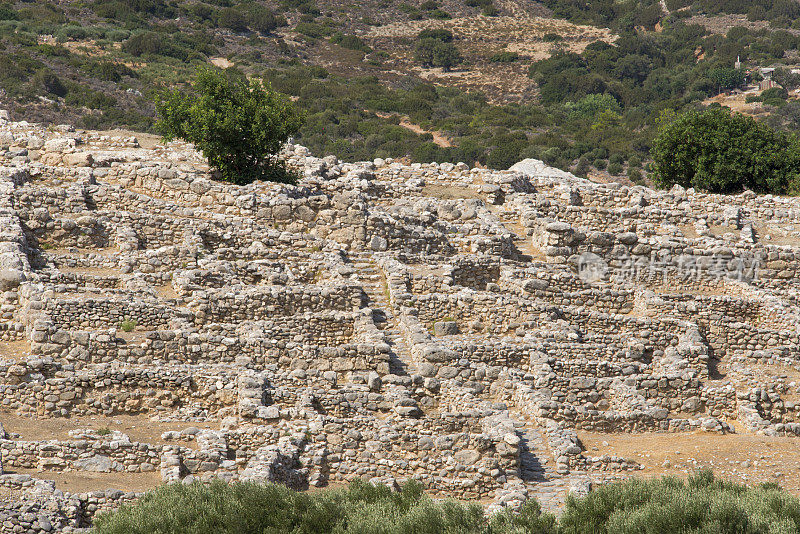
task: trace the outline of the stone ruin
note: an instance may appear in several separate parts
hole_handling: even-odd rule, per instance
[[[16,122],[0,116],[0,415],[49,420],[86,416],[132,416],[174,428],[137,442],[123,432],[75,428],[66,439],[37,440],[1,431],[0,532],[71,532],[88,527],[95,513],[137,498],[139,493],[101,487],[82,493],[58,489],[47,475],[86,472],[160,475],[162,482],[273,480],[300,489],[345,482],[357,477],[392,486],[414,477],[434,496],[481,500],[494,509],[538,498],[546,509],[557,509],[568,492],[586,492],[592,483],[635,474],[642,467],[631,458],[592,455],[579,440],[578,431],[800,435],[799,381],[791,380],[800,359],[800,201],[748,193],[722,197],[676,187],[668,191],[593,183],[528,159],[503,172],[449,164],[404,164],[392,160],[352,163],[314,157],[300,145],[288,145],[285,159],[303,177],[296,186],[260,183],[240,187],[212,181],[200,155],[182,142],[142,149],[136,139]]]

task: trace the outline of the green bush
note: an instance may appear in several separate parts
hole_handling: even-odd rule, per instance
[[[19,18],[17,12],[13,8],[13,7],[7,4],[0,4],[0,20],[18,20]]]
[[[241,534],[557,534],[794,534],[800,530],[800,501],[773,484],[749,487],[719,480],[709,471],[702,471],[683,480],[677,478],[635,479],[599,486],[582,499],[569,495],[559,522],[550,514],[543,514],[537,503],[531,499],[519,512],[503,511],[486,518],[480,505],[449,500],[434,501],[425,495],[417,482],[409,481],[397,492],[356,479],[349,487],[309,493],[298,493],[276,484],[233,483],[229,485],[222,482],[164,485],[148,493],[136,503],[124,505],[114,512],[105,512],[96,516],[93,533],[98,534],[193,534],[198,533]]]
[[[616,164],[620,165],[624,163],[625,159],[623,154],[616,152],[617,153],[612,153],[609,158],[609,163],[612,164]]]
[[[185,60],[188,56],[188,52],[184,49],[171,42],[159,33],[150,31],[136,34],[135,34],[122,43],[122,50],[134,56],[153,55],[160,55],[174,57],[178,59]]]
[[[325,37],[330,35],[334,32],[329,28],[320,24],[312,22],[302,22],[297,24],[295,31],[301,34],[314,39]]]
[[[135,77],[136,73],[126,65],[105,60],[86,64],[82,67],[86,72],[98,79],[105,81],[119,82],[123,76]]]
[[[347,35],[337,32],[330,39],[331,42],[348,49],[360,51],[367,53],[372,52],[372,49],[360,38],[354,35]]]
[[[451,43],[432,38],[425,38],[418,41],[414,50],[416,59],[424,66],[429,67],[442,67],[446,72],[463,61],[463,60],[457,48]]]
[[[184,534],[204,533],[225,534],[409,534],[518,534],[555,534],[555,520],[551,515],[541,514],[537,504],[531,500],[519,514],[500,513],[486,519],[479,504],[448,501],[435,502],[424,494],[420,485],[413,481],[406,483],[398,493],[382,486],[356,480],[346,488],[310,493],[298,493],[276,484],[235,483],[230,485],[216,481],[207,486],[197,482],[190,485],[176,484],[166,485],[146,494],[137,504],[123,506],[116,512],[99,514],[95,521],[94,530],[95,534],[151,534],[155,533]]]
[[[62,97],[66,96],[68,91],[67,89],[58,77],[53,72],[46,69],[42,69],[36,73],[32,80],[33,84],[39,91],[43,91],[51,95]]]
[[[779,99],[786,100],[788,97],[788,91],[781,87],[775,87],[764,90],[759,96],[760,100],[763,101],[775,99]]]
[[[453,34],[450,30],[439,28],[435,29],[425,29],[419,32],[417,37],[419,40],[428,39],[437,39],[443,42],[452,42],[454,38]]]
[[[137,321],[135,320],[125,320],[120,323],[120,329],[124,332],[128,332],[128,333],[133,331],[137,325]]]
[[[229,29],[235,32],[245,32],[248,28],[248,20],[244,13],[235,8],[228,7],[220,10],[217,14],[217,25],[223,28]]]
[[[608,173],[615,176],[621,174],[622,170],[622,165],[618,163],[610,163],[607,169]]]
[[[504,51],[500,51],[490,56],[490,61],[494,62],[505,63],[509,63],[517,61],[520,57],[518,53],[505,50]]]
[[[800,528],[800,500],[774,487],[747,487],[715,479],[711,471],[703,471],[684,481],[669,477],[646,480],[637,479],[606,485],[594,490],[584,500],[569,496],[559,524],[559,533],[564,534],[612,533],[617,534],[704,534],[708,533],[777,534],[797,533]]]
[[[453,17],[447,12],[441,9],[435,9],[429,13],[429,17],[439,20],[447,20]]]
[[[234,79],[217,69],[205,67],[198,71],[191,91],[175,90],[162,93],[156,101],[158,120],[155,126],[166,139],[180,138],[193,143],[201,150],[211,166],[220,172],[222,180],[237,184],[246,184],[258,180],[293,182],[293,178],[278,159],[278,153],[290,135],[296,132],[302,124],[301,114],[286,97],[255,79],[248,82],[241,78]]]
[[[247,7],[247,24],[249,29],[265,35],[269,34],[280,26],[286,25],[285,18],[278,16],[271,10],[259,4],[253,4]]]
[[[666,187],[676,184],[716,192],[731,192],[740,191],[744,188],[763,193],[787,194],[796,192],[800,186],[800,141],[795,135],[777,131],[748,117],[718,106],[713,106],[701,111],[691,111],[684,113],[672,120],[664,120],[654,141],[652,152],[657,182]]]

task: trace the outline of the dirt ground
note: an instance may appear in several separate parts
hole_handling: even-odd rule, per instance
[[[24,339],[19,341],[0,341],[0,358],[7,360],[10,360],[18,362],[24,361],[30,357],[30,343]]]
[[[761,436],[741,433],[725,435],[701,432],[676,434],[672,433],[609,434],[590,432],[579,432],[579,437],[586,449],[586,456],[616,455],[639,462],[645,468],[634,476],[648,477],[664,475],[683,476],[701,468],[712,468],[717,476],[734,482],[752,484],[774,482],[779,484],[792,494],[800,495],[800,438]]]
[[[117,137],[136,137],[141,147],[145,149],[152,149],[158,145],[163,144],[160,136],[153,134],[138,132],[122,129],[99,131],[98,134]]]
[[[52,439],[65,440],[73,439],[68,434],[69,430],[84,429],[107,429],[112,431],[116,430],[127,434],[133,442],[139,441],[157,445],[168,443],[161,439],[162,432],[171,431],[179,431],[192,426],[199,428],[217,428],[211,423],[190,423],[182,422],[168,423],[153,421],[146,417],[123,415],[109,417],[100,415],[92,416],[72,416],[68,418],[53,418],[41,419],[16,415],[12,412],[0,411],[0,420],[7,432],[18,434],[22,437],[16,439],[35,441]],[[191,446],[193,442],[180,442],[185,446]]]
[[[445,200],[468,199],[483,199],[482,195],[472,188],[452,185],[448,185],[426,184],[423,188],[422,194],[429,197],[433,197]]]
[[[74,416],[67,419],[57,418],[39,419],[21,416],[5,411],[0,411],[0,420],[7,432],[21,435],[20,440],[71,440],[68,431],[79,429],[104,429],[121,431],[129,436],[132,441],[138,441],[159,445],[167,443],[161,437],[162,433],[169,430],[180,430],[192,426],[200,428],[213,428],[213,425],[201,423],[164,423],[151,420],[145,417],[128,416],[124,415],[110,417],[102,416]],[[7,468],[5,473],[26,474],[39,478],[56,481],[56,488],[75,493],[102,490],[110,488],[126,491],[142,491],[156,487],[162,483],[161,475],[158,471],[142,473],[102,473],[66,471],[62,472],[50,471],[42,472],[35,469]],[[195,441],[180,441],[181,446],[194,447]]]
[[[9,469],[5,473],[26,474],[36,478],[54,481],[57,489],[74,493],[101,491],[108,489],[137,492],[152,489],[162,484],[161,474],[157,471],[144,473],[109,473],[75,472],[55,472],[51,471],[43,472],[33,469]]]

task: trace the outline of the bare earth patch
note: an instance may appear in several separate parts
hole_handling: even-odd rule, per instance
[[[129,436],[131,441],[155,444],[164,444],[168,443],[160,437],[166,431],[179,431],[192,426],[199,428],[214,428],[210,423],[163,422],[155,421],[145,417],[127,415],[105,416],[72,416],[68,419],[62,418],[53,418],[43,419],[21,416],[9,411],[1,411],[0,419],[6,432],[20,434],[20,439],[25,441],[58,440],[70,440],[69,431],[77,429],[86,429],[119,431]],[[191,442],[181,441],[182,446],[190,446]]]
[[[43,478],[54,481],[57,489],[74,493],[84,493],[107,489],[113,489],[128,492],[140,492],[152,489],[163,484],[159,472],[131,473],[97,473],[83,471],[79,472],[47,472],[45,478],[40,470],[15,468],[5,472],[16,474],[26,474],[38,478]]]
[[[433,197],[445,200],[468,199],[482,199],[483,197],[473,188],[451,185],[436,185],[430,184],[424,186],[422,191],[424,196]]]
[[[0,358],[7,360],[18,361],[23,361],[30,357],[30,343],[24,339],[19,341],[0,341]]]
[[[701,468],[713,468],[716,475],[729,480],[751,484],[776,482],[795,495],[800,495],[800,437],[772,437],[747,434],[730,434],[724,435],[701,432],[689,433],[605,434],[590,432],[578,432],[581,441],[585,447],[587,456],[615,455],[635,460],[646,468],[638,473],[644,477],[667,475],[683,476]]]

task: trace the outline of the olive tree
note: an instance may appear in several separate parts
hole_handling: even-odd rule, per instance
[[[694,110],[683,113],[672,120],[663,120],[653,144],[652,151],[656,181],[663,186],[680,185],[709,191],[726,193],[740,191],[745,188],[758,192],[779,194],[796,193],[800,184],[800,142],[796,136],[775,130],[764,124],[720,106],[712,106],[701,111]]]
[[[156,101],[157,120],[156,127],[166,140],[181,139],[193,143],[204,155],[211,166],[219,172],[221,180],[239,185],[261,180],[293,184],[294,179],[278,156],[287,139],[302,126],[302,115],[287,97],[273,90],[261,81],[234,77],[218,69],[206,67],[199,69],[189,90],[177,89],[161,93]]]
[[[419,40],[415,46],[415,58],[426,67],[440,67],[447,71],[462,62],[463,59],[455,45],[451,42],[445,42],[437,38],[426,37]]]

